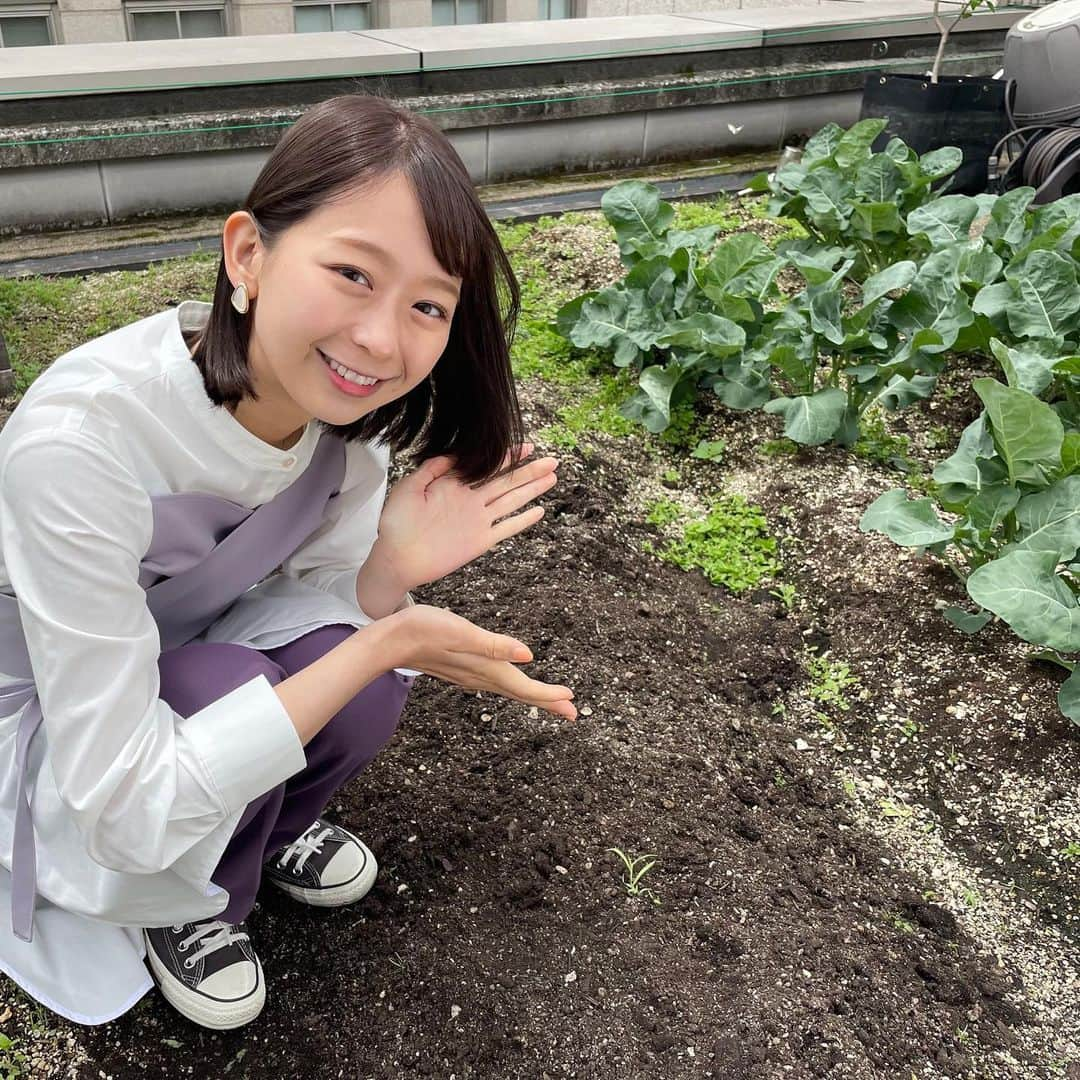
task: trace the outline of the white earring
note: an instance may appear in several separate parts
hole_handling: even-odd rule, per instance
[[[242,315],[248,312],[250,304],[247,287],[244,283],[240,283],[235,288],[231,296],[231,304],[238,313]]]

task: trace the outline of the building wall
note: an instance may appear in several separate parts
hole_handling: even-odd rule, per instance
[[[128,40],[128,20],[123,0],[53,0],[53,26],[59,43],[71,44]],[[651,14],[682,14],[698,11],[716,11],[756,6],[816,5],[821,0],[572,0],[575,17],[597,17]],[[293,33],[293,0],[224,0],[229,34],[270,34]],[[400,28],[432,25],[432,0],[371,0],[372,28]],[[488,0],[488,18],[490,22],[530,21],[539,18],[539,0]],[[202,3],[206,0],[140,0],[141,8],[151,4],[167,9]],[[0,0],[1,15],[16,0]]]

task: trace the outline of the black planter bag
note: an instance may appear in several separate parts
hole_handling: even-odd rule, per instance
[[[931,83],[929,76],[880,71],[869,73],[866,79],[860,116],[888,118],[888,125],[874,145],[875,152],[882,150],[890,138],[899,137],[920,154],[945,146],[957,146],[963,151],[964,160],[948,188],[950,193],[977,194],[987,190],[987,161],[995,145],[1006,133],[1008,128],[1004,101],[1005,81],[976,76],[941,76],[938,84]]]

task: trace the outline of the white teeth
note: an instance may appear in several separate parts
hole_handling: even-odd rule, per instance
[[[361,375],[350,370],[331,358],[323,354],[326,361],[333,370],[348,381],[361,385],[373,385],[379,381],[377,378]]]

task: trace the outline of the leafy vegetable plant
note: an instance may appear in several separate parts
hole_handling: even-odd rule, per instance
[[[909,500],[902,488],[882,494],[862,515],[861,530],[883,532],[899,544],[923,549],[946,562],[963,581],[977,612],[948,607],[944,615],[964,631],[976,634],[996,614],[1022,639],[1048,650],[1038,655],[1057,661],[1072,672],[1058,696],[1063,713],[1080,724],[1080,673],[1068,656],[1080,652],[1080,562],[1080,436],[1071,402],[1077,357],[1046,363],[1044,390],[1055,402],[1043,401],[1019,383],[1032,383],[1032,368],[1021,361],[1023,354],[994,341],[995,352],[1002,357],[1009,385],[988,377],[975,380],[973,386],[985,406],[983,414],[965,429],[955,452],[935,468],[936,497]]]

